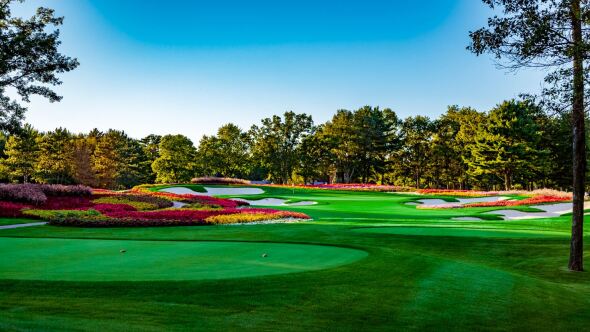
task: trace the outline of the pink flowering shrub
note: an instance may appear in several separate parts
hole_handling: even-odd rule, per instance
[[[192,178],[191,183],[196,184],[216,184],[220,185],[239,184],[247,185],[250,184],[250,181],[242,179],[235,178],[215,177],[200,177],[196,178]]]
[[[5,202],[0,202],[0,217],[9,217],[11,218],[22,217],[23,215],[21,211],[29,206],[21,203]]]
[[[495,196],[499,194],[498,192],[478,191],[469,190],[465,190],[431,189],[421,189],[416,191],[421,194],[431,195],[446,196],[472,197],[476,197]]]

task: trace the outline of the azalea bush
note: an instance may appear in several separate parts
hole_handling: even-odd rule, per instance
[[[20,203],[6,202],[0,202],[0,217],[14,217],[14,218],[23,216],[22,211],[24,209],[29,207],[28,205]]]

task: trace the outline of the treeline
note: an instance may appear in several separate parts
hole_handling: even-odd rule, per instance
[[[74,184],[78,183],[101,188],[121,189],[144,183],[162,183],[185,182],[196,176],[219,176],[271,181],[275,183],[352,182],[391,184],[427,188],[531,189],[541,187],[568,189],[571,184],[571,129],[569,115],[550,116],[534,103],[527,100],[509,100],[486,112],[480,112],[471,108],[452,106],[436,120],[421,115],[400,119],[393,110],[367,106],[354,111],[340,110],[327,123],[315,125],[310,115],[289,112],[263,120],[246,131],[231,123],[221,127],[214,136],[203,136],[197,147],[184,135],[150,136],[137,140],[118,130],[103,132],[96,129],[87,134],[73,134],[62,128],[42,133],[27,125],[17,135],[0,135],[0,181]]]

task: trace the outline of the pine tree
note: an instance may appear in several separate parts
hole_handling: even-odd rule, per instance
[[[17,182],[22,182],[26,183],[30,182],[35,174],[36,166],[39,156],[39,148],[36,140],[39,135],[40,134],[28,124],[20,131],[19,135],[13,135],[9,137],[5,147],[5,153],[7,158],[1,161],[0,164],[3,172],[10,181]]]

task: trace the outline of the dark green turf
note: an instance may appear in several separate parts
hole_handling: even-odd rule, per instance
[[[0,226],[10,225],[21,224],[32,223],[39,222],[39,220],[30,219],[22,218],[0,218]]]
[[[103,239],[192,242],[197,241],[244,241],[304,244],[320,244],[353,248],[369,253],[366,257],[348,264],[313,271],[230,279],[208,280],[112,282],[0,280],[0,330],[25,330],[184,331],[188,330],[313,331],[357,331],[408,330],[425,331],[458,330],[463,331],[486,330],[583,331],[590,327],[590,277],[588,273],[571,273],[567,271],[570,223],[569,217],[515,221],[491,220],[468,222],[451,220],[452,217],[475,216],[495,208],[481,208],[438,210],[420,210],[403,204],[419,196],[264,187],[265,195],[243,196],[248,199],[269,197],[318,201],[318,205],[279,208],[307,213],[315,219],[309,223],[244,226],[92,229],[47,226],[0,230],[0,243],[20,238],[32,245],[36,239]],[[20,264],[22,271],[33,270],[32,264]],[[20,250],[9,244],[9,253]],[[92,255],[95,250],[86,250],[85,254]]]

